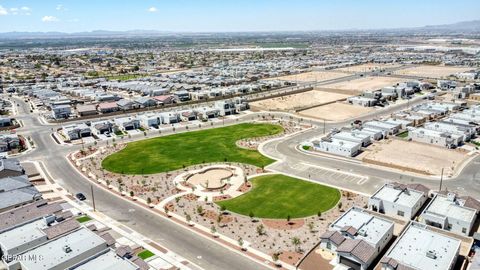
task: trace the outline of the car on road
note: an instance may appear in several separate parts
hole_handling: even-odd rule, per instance
[[[86,200],[86,196],[82,193],[78,193],[74,196],[79,200],[82,201]]]

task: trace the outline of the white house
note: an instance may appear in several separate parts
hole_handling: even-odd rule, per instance
[[[387,183],[375,192],[369,199],[368,206],[371,210],[395,217],[408,220],[412,219],[425,203],[428,198],[429,189],[423,185],[417,184],[408,184],[408,185],[397,183]]]
[[[480,206],[480,202],[473,198],[468,196],[466,197],[459,197],[454,193],[449,193],[445,194],[437,194],[424,210],[420,217],[419,221],[425,224],[436,227],[462,235],[469,236],[473,225],[475,222]]]
[[[311,143],[305,145],[312,146],[314,150],[333,154],[348,157],[352,157],[358,154],[362,146],[362,144],[358,142],[347,141],[345,140],[341,140],[333,138],[323,137],[323,138],[312,140]]]
[[[461,240],[434,231],[422,224],[414,222],[410,222],[408,226],[385,254],[384,257],[380,260],[381,270],[450,270],[454,268],[459,254],[461,244]]]
[[[463,136],[446,132],[442,132],[428,129],[424,128],[409,128],[408,131],[409,131],[408,136],[410,140],[414,141],[444,147],[450,148],[454,148],[458,146],[463,142],[464,138]]]
[[[83,123],[79,123],[81,124],[73,124],[67,125],[62,127],[63,133],[68,141],[75,140],[85,137],[91,136],[92,133],[90,127]]]
[[[328,230],[321,237],[320,248],[330,251],[336,255],[335,259],[336,263],[347,267],[347,269],[362,270],[367,270],[377,256],[378,256],[393,237],[393,233],[394,223],[370,214],[361,208],[352,207],[334,222],[330,226]]]
[[[58,119],[67,118],[71,115],[72,112],[71,107],[70,105],[60,105],[56,106],[52,106],[52,116],[54,119]]]

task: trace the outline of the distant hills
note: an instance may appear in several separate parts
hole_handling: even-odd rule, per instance
[[[471,21],[467,21],[459,22],[451,24],[437,25],[429,25],[421,28],[426,29],[441,30],[462,31],[471,31],[480,32],[480,20],[475,20]]]
[[[92,31],[70,33],[62,32],[8,32],[0,33],[0,39],[17,39],[40,38],[64,38],[89,37],[93,38],[104,37],[128,37],[151,36],[191,35],[200,34],[202,33],[186,32],[172,32],[168,31],[146,30],[111,31],[109,30],[96,30]],[[480,33],[480,20],[473,20],[471,21],[466,21],[449,24],[437,25],[429,25],[420,27],[389,29],[359,29],[354,31],[369,31],[373,30],[378,31],[387,31],[391,32],[400,31],[425,32],[431,31],[436,32],[448,32],[461,33],[469,32]],[[314,32],[344,32],[342,31],[313,31]],[[296,31],[283,31],[292,33]],[[344,30],[348,32],[353,30]],[[233,35],[236,33],[228,33]]]

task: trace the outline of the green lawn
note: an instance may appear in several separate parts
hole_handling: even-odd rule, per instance
[[[142,259],[144,260],[151,257],[155,255],[154,253],[148,250],[143,250],[142,252],[138,253],[138,255],[137,256]]]
[[[224,206],[230,211],[248,216],[252,213],[255,217],[264,218],[286,219],[289,214],[291,218],[298,218],[316,215],[319,211],[324,212],[334,207],[340,199],[340,193],[337,189],[321,185],[282,175],[267,175],[257,177],[252,179],[253,189],[247,193],[233,199],[218,202],[219,206]]]
[[[80,223],[84,223],[88,221],[93,220],[88,216],[82,216],[75,219]]]
[[[237,162],[255,165],[260,167],[265,166],[273,162],[271,159],[263,156],[257,151],[238,148],[234,143],[238,140],[246,138],[259,137],[276,134],[282,132],[283,128],[279,125],[267,124],[258,124],[246,123],[226,127],[183,133],[160,137],[129,143],[125,148],[118,152],[106,157],[102,162],[102,166],[107,170],[113,172],[127,174],[151,174],[170,171],[180,169],[185,166],[211,162]]]

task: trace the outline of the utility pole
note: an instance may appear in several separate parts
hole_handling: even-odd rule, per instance
[[[326,121],[324,118],[323,123],[323,134],[325,134],[326,130]]]
[[[439,193],[442,189],[442,185],[443,179],[444,168],[442,168],[441,173],[440,184],[439,189]]]
[[[93,210],[94,212],[96,211],[95,198],[94,199],[93,185],[90,185],[91,189],[91,193],[93,206]]]

